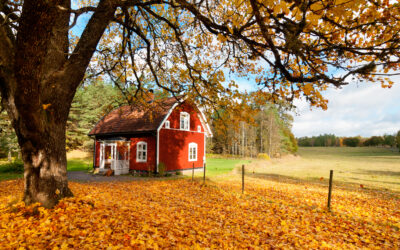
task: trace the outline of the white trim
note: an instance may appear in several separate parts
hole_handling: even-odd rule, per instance
[[[180,130],[189,131],[190,131],[190,114],[187,112],[184,111],[180,112],[179,126]],[[182,118],[183,120],[183,125],[184,125],[182,129]],[[186,123],[187,121],[187,128],[185,128]]]
[[[192,162],[197,161],[198,157],[198,147],[197,143],[191,142],[190,144],[189,142],[188,149],[188,158],[189,162]],[[195,158],[193,159],[191,159],[191,148],[195,149]]]
[[[159,132],[159,131],[162,127],[163,126],[165,121],[168,119],[172,112],[179,104],[183,103],[183,101],[187,98],[185,98],[181,100],[177,100],[177,101],[170,109],[165,117],[162,121],[157,129],[157,132]]]
[[[204,165],[206,162],[206,140],[207,138],[205,133],[204,135],[204,148],[203,163],[203,167],[204,169]]]
[[[159,157],[159,132],[161,129],[165,121],[168,119],[172,112],[176,107],[177,106],[182,103],[184,99],[181,101],[177,100],[177,102],[172,106],[163,120],[160,124],[158,128],[157,127],[156,142],[157,140],[156,145],[157,143],[156,148],[157,151],[156,156],[156,170],[158,173]]]
[[[143,141],[139,141],[136,145],[136,162],[147,162],[148,148],[147,142]],[[139,159],[139,153],[141,152],[145,152],[145,159]],[[139,146],[141,145],[146,146],[145,149],[141,149],[139,152]]]
[[[210,127],[204,114],[201,109],[196,106],[196,107],[200,113],[201,117],[200,117],[203,121],[205,125],[205,128],[204,128],[207,133],[208,138],[209,137],[213,137],[213,135]]]
[[[197,132],[201,132],[201,125],[198,125],[197,128]]]
[[[161,130],[157,129],[156,138],[156,172],[158,173],[159,157],[159,131]]]
[[[186,132],[199,133],[204,134],[205,132],[192,131],[188,130],[184,130],[172,128],[170,128],[167,130],[173,130],[177,131]],[[163,129],[167,129],[168,128],[161,128]]]
[[[168,120],[166,121],[165,122],[165,128],[169,129],[170,127],[170,121]]]
[[[114,140],[114,142],[110,142],[106,140],[100,142],[100,150],[99,169],[104,170],[105,168],[105,151],[107,146],[109,146],[111,147],[110,156],[111,158],[106,160],[110,160],[111,162],[110,169],[115,170],[116,161],[118,160],[117,157],[117,144]]]

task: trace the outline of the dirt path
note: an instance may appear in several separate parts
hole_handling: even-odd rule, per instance
[[[151,177],[143,176],[143,177],[128,175],[110,176],[94,175],[90,173],[88,173],[84,171],[69,171],[68,170],[67,175],[69,181],[84,182],[125,182],[136,181],[157,180],[168,180],[185,178],[186,177],[182,175],[178,176],[172,175],[174,176],[164,177]]]
[[[111,182],[124,181],[122,182],[137,180],[141,180],[148,179],[145,177],[135,177],[130,175],[116,176],[108,176],[94,175],[90,173],[87,173],[83,171],[71,171],[67,172],[68,180],[72,181],[83,182]]]

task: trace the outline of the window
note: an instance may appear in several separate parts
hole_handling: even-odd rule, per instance
[[[190,117],[188,113],[186,112],[181,112],[180,115],[180,129],[183,130],[189,130],[190,126]]]
[[[189,143],[189,161],[197,161],[197,144],[195,143]]]
[[[201,132],[201,126],[199,124],[197,128],[198,132]]]
[[[147,162],[147,143],[142,141],[141,141],[137,143],[137,154],[136,161],[139,162]]]
[[[165,128],[170,128],[170,123],[171,122],[167,121],[165,123]]]

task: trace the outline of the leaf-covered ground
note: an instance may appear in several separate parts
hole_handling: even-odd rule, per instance
[[[35,206],[24,207],[15,194],[21,194],[23,186],[22,180],[0,182],[0,248],[32,247],[37,248],[104,248],[111,246],[118,248],[134,247],[167,248],[205,247],[224,248],[267,248],[271,247],[284,248],[316,248],[320,247],[345,248],[382,248],[391,249],[400,247],[400,201],[398,195],[378,193],[370,191],[358,191],[334,190],[333,212],[326,212],[326,187],[282,183],[252,178],[246,178],[246,192],[242,196],[237,176],[233,176],[235,180],[222,180],[202,186],[200,181],[193,183],[188,180],[146,181],[111,183],[93,183],[89,184],[69,183],[76,197],[62,200],[54,210],[48,210]]]

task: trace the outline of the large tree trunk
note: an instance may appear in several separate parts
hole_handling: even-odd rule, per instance
[[[70,4],[69,0],[60,0],[50,2],[25,1],[22,14],[16,42],[15,64],[14,69],[17,86],[14,93],[14,103],[15,107],[12,111],[13,125],[17,135],[19,144],[21,148],[24,165],[24,176],[25,184],[24,201],[28,204],[39,202],[46,207],[53,207],[60,198],[73,195],[68,186],[66,172],[65,129],[71,102],[75,91],[64,92],[62,78],[54,73],[61,69],[67,60],[68,50],[68,33],[69,13],[60,9],[60,7],[69,8]]]
[[[60,199],[64,197],[72,196],[72,193],[68,187],[66,165],[67,167],[65,144],[65,125],[61,126],[58,124],[51,123],[46,125],[46,137],[42,138],[30,138],[21,147],[24,164],[24,178],[25,182],[24,201],[28,204],[39,202],[46,207],[53,207],[58,201]]]
[[[67,167],[65,144],[66,123],[71,103],[76,90],[83,78],[88,64],[105,29],[112,18],[116,8],[110,0],[101,0],[98,5],[97,10],[92,16],[73,52],[68,57],[68,35],[70,15],[70,0],[57,0],[53,1],[40,0],[36,1],[24,1],[16,38],[0,24],[0,89],[2,104],[6,109],[18,138],[24,164],[24,178],[25,182],[24,201],[28,204],[39,202],[46,207],[53,207],[61,198],[73,195],[68,187],[66,165]]]

